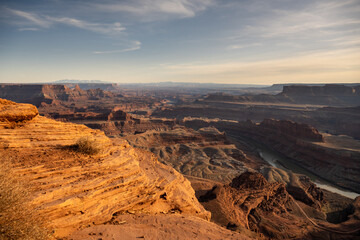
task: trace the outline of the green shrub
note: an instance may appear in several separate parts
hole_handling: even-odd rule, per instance
[[[29,196],[30,196],[24,185],[14,174],[10,166],[0,160],[0,240],[18,240],[22,239],[27,240],[37,240],[50,239],[51,237],[48,231],[44,226],[44,221],[34,208],[30,203]]]
[[[97,140],[91,140],[90,137],[82,137],[77,140],[77,141],[72,147],[74,150],[84,154],[91,155],[93,155],[99,153],[101,149],[100,148],[100,147],[96,141]]]

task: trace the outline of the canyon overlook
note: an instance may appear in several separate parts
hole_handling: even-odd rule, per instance
[[[125,240],[140,237],[152,239],[179,238],[181,232],[187,232],[179,239],[225,239],[297,239],[353,239],[358,237],[359,198],[350,199],[320,188],[311,179],[292,167],[301,168],[339,187],[357,192],[360,184],[359,174],[360,144],[358,140],[358,107],[347,103],[358,101],[358,91],[356,86],[339,87],[340,92],[334,93],[337,86],[284,86],[283,92],[272,95],[235,96],[215,93],[203,94],[203,88],[195,93],[151,89],[124,88],[110,84],[101,88],[84,90],[75,84],[57,85],[6,85],[1,85],[0,96],[28,104],[21,104],[1,99],[0,118],[0,150],[4,161],[11,161],[16,174],[32,183],[32,203],[40,214],[45,214],[56,237],[67,239],[83,239],[87,237],[109,239],[113,236],[123,236]],[[73,148],[79,139],[96,142],[101,151],[93,156],[78,152]],[[283,156],[272,164],[264,158],[261,151],[265,147]],[[313,96],[314,104],[306,103],[306,96]],[[335,98],[343,100],[334,107],[332,103]],[[333,121],[327,121],[330,116]]]
[[[346,141],[344,137],[325,134],[321,134],[314,128],[305,124],[299,124],[291,121],[283,120],[266,119],[262,122],[258,124],[249,121],[245,122],[211,121],[205,121],[196,119],[184,121],[184,125],[190,127],[197,129],[203,127],[213,126],[222,131],[226,132],[232,137],[243,142],[249,139],[259,142],[282,154],[289,160],[286,160],[307,169],[317,175],[322,177],[327,180],[345,188],[358,192],[358,187],[360,183],[359,174],[360,145],[358,141],[351,140],[347,148],[344,148]]]
[[[30,1],[0,0],[1,55],[0,73],[0,240],[360,240],[360,0],[273,1],[259,0],[236,1],[208,0],[71,0]]]
[[[34,194],[32,202],[38,210],[46,215],[51,227],[55,229],[55,236],[65,236],[77,229],[90,225],[104,223],[110,220],[115,213],[128,212],[155,214],[175,212],[196,216],[206,219],[210,218],[210,213],[204,210],[195,198],[194,191],[187,180],[174,170],[158,162],[155,156],[150,153],[135,149],[130,146],[124,141],[112,141],[101,132],[97,130],[92,130],[82,125],[58,122],[44,117],[32,115],[33,106],[14,104],[8,101],[1,101],[1,108],[5,108],[14,116],[27,116],[26,121],[16,122],[16,127],[8,127],[12,120],[2,115],[1,126],[0,136],[1,152],[2,158],[9,157],[14,165],[15,172],[31,181]],[[88,156],[68,150],[67,146],[73,145],[75,140],[83,136],[89,136],[102,146],[103,151],[98,156]]]

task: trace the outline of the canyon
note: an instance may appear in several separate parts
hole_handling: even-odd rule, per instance
[[[261,233],[259,237],[274,239],[335,239],[339,238],[346,239],[351,239],[357,234],[345,236],[341,233],[346,229],[354,229],[357,223],[357,216],[353,215],[346,221],[340,225],[332,224],[323,221],[322,213],[315,210],[302,202],[296,201],[286,190],[284,183],[278,182],[269,183],[260,173],[250,172],[246,172],[232,180],[229,184],[219,184],[215,186],[208,192],[199,199],[207,209],[213,213],[213,221],[235,231],[239,229],[251,229],[252,231]],[[313,227],[319,224],[328,231],[314,231]],[[309,224],[308,217],[309,215],[314,221]],[[315,201],[322,202],[321,197]],[[315,199],[318,196],[314,195]]]
[[[360,184],[360,154],[359,85],[284,86],[282,91],[257,89],[232,90],[225,88],[216,93],[213,86],[192,91],[188,88],[125,86],[110,84],[92,89],[93,85],[60,84],[24,85],[3,84],[0,88],[0,97],[29,104],[19,104],[6,100],[1,100],[0,117],[1,126],[0,145],[3,158],[11,159],[16,173],[23,177],[28,176],[34,192],[32,202],[40,212],[47,215],[56,236],[71,239],[109,239],[121,235],[127,238],[144,237],[148,239],[161,239],[176,238],[184,231],[188,231],[181,239],[195,238],[228,239],[336,239],[356,239],[359,235],[359,197],[351,199],[318,187],[306,174],[310,173],[332,185],[358,193]],[[83,136],[101,146],[102,151],[94,155],[88,155],[74,151],[72,146]],[[272,164],[264,158],[261,151],[264,146],[282,156]],[[241,90],[244,95],[232,95]],[[144,229],[136,235],[140,227]]]
[[[1,108],[5,108],[14,116],[27,116],[26,120],[16,122],[17,126],[9,127],[12,119],[2,116],[6,121],[1,121],[0,142],[2,159],[11,159],[15,173],[25,178],[31,182],[33,195],[32,202],[39,212],[45,215],[57,237],[64,237],[77,230],[110,221],[115,214],[128,214],[145,213],[149,215],[178,213],[195,216],[205,220],[197,220],[198,224],[206,225],[210,215],[198,202],[189,181],[173,169],[158,162],[155,156],[148,152],[133,148],[125,141],[121,140],[113,141],[105,136],[102,131],[89,129],[83,125],[59,122],[33,114],[34,106],[21,104],[1,100]],[[79,137],[88,136],[101,146],[102,152],[95,156],[90,156],[72,151],[70,147]]]
[[[257,124],[250,121],[242,122],[202,121],[204,120],[186,120],[183,125],[194,128],[212,126],[231,135],[233,138],[250,139],[263,144],[280,153],[288,159],[287,161],[294,163],[335,184],[353,191],[358,192],[358,187],[360,183],[359,174],[360,142],[343,136],[336,136],[328,134],[321,134],[314,128],[306,124],[299,124],[292,121],[284,120],[265,119],[262,123]]]

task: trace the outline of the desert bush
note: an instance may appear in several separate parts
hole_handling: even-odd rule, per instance
[[[71,147],[76,151],[85,154],[89,155],[93,155],[99,153],[101,149],[98,143],[94,140],[90,139],[90,137],[82,137],[77,140],[77,142]]]
[[[30,195],[25,186],[14,174],[10,166],[4,162],[0,162],[0,240],[18,240],[22,239],[27,240],[36,240],[51,239],[51,236],[45,226],[43,219],[30,203]]]

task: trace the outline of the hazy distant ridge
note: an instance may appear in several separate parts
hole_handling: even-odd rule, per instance
[[[70,83],[75,84],[79,84],[90,83],[95,84],[93,83],[104,84],[108,84],[113,82],[104,81],[100,80],[84,80],[68,79],[62,79],[64,80],[59,80],[51,82],[48,82],[48,84],[68,84]]]

